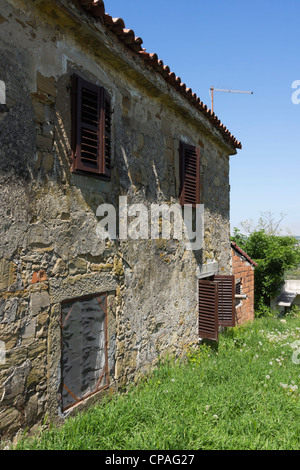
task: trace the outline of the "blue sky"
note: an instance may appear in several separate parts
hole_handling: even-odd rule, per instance
[[[230,180],[231,188],[231,227],[240,227],[240,222],[250,218],[256,223],[262,212],[270,211],[277,219],[282,212],[286,214],[281,226],[283,230],[287,229],[295,235],[300,235],[300,104],[293,104],[292,95],[296,90],[292,89],[292,83],[300,78],[299,56],[300,52],[299,0],[253,0],[249,1],[241,0],[163,0],[105,0],[106,12],[115,17],[122,17],[126,27],[134,30],[136,36],[142,37],[144,46],[148,52],[155,52],[200,98],[204,103],[211,107],[209,87],[247,91],[253,91],[253,95],[215,92],[214,107],[215,113],[234,136],[242,142],[243,149],[231,158]]]

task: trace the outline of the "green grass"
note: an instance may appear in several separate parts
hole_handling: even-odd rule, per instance
[[[136,450],[193,450],[204,449],[220,450],[225,449],[300,450],[300,415],[299,411],[300,371],[297,349],[290,347],[293,342],[300,339],[300,318],[286,318],[286,324],[278,319],[257,319],[251,325],[229,329],[222,334],[217,349],[202,345],[185,360],[165,362],[138,386],[133,387],[125,394],[116,396],[78,416],[68,419],[62,427],[45,430],[34,439],[29,438],[19,442],[17,449]]]

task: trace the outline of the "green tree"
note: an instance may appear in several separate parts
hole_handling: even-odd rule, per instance
[[[268,234],[262,229],[251,233],[247,236],[243,235],[236,227],[232,238],[258,265],[255,269],[255,307],[256,311],[262,311],[265,307],[269,307],[271,298],[278,294],[284,281],[284,274],[286,270],[297,267],[300,262],[300,248],[295,238],[291,236],[281,236]]]

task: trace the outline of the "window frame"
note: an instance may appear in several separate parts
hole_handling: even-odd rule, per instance
[[[180,193],[179,197],[181,206],[187,205],[191,205],[194,207],[200,203],[201,199],[200,168],[200,148],[190,144],[180,141],[179,148],[179,161]],[[194,175],[192,171],[189,170],[194,169]]]
[[[112,142],[112,120],[111,99],[109,94],[104,87],[95,84],[74,73],[72,76],[71,111],[71,158],[72,162],[71,171],[75,173],[93,176],[103,179],[110,180],[111,176]],[[93,103],[95,111],[97,115],[97,123],[92,125],[84,120],[83,103],[87,98],[83,98],[83,91],[93,94],[95,98]],[[92,156],[92,161],[88,161],[83,155],[83,146],[88,144],[83,142],[83,132],[89,133],[93,133],[93,139],[92,143],[94,156]]]
[[[60,386],[61,394],[61,410],[64,412],[80,403],[86,399],[101,391],[106,390],[109,386],[109,377],[108,354],[108,331],[107,308],[107,302],[108,292],[101,292],[101,293],[82,296],[64,300],[61,303],[60,325],[61,331],[61,358],[60,362],[61,370],[61,382]],[[94,388],[95,389],[78,398],[65,383],[65,378],[63,360],[64,357],[63,352],[64,342],[63,329],[69,315],[71,315],[73,307],[76,302],[92,300],[96,298],[101,306],[104,313],[104,350],[105,364]],[[64,406],[63,397],[63,389],[65,388],[69,395],[72,396],[74,401]],[[63,324],[63,307],[68,304],[73,304],[66,318]],[[104,297],[104,305],[98,298]],[[104,385],[100,384],[104,378]]]
[[[240,279],[236,279],[235,288],[235,295],[243,295],[243,287],[242,278],[238,278]],[[235,303],[236,303],[235,307],[237,308],[241,307],[243,303],[243,299],[241,298],[236,298]]]

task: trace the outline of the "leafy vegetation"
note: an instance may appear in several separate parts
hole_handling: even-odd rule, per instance
[[[50,427],[34,438],[25,438],[19,442],[16,449],[137,450],[174,450],[221,449],[300,450],[300,412],[299,393],[300,369],[300,317],[294,314],[283,320],[276,318],[260,318],[242,327],[229,328],[222,333],[217,348],[204,344],[188,352],[184,359],[165,361],[138,385],[130,388],[126,394],[116,395],[84,413],[68,419],[61,428]]]
[[[288,269],[285,273],[285,280],[299,280],[300,278],[300,265],[295,268],[292,269]]]
[[[255,269],[255,309],[257,313],[266,312],[270,304],[270,299],[278,293],[284,281],[286,272],[298,266],[300,262],[300,248],[296,239],[291,236],[280,236],[272,234],[268,234],[263,230],[254,231],[247,236],[242,234],[236,227],[232,238],[258,265]]]

